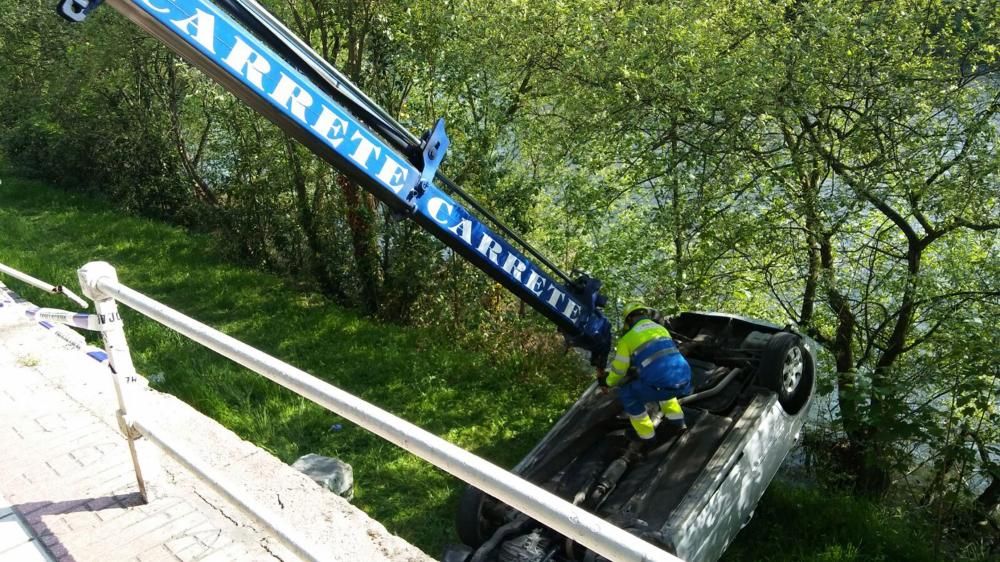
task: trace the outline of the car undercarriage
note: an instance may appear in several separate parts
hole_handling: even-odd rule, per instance
[[[615,396],[592,385],[512,472],[686,560],[716,560],[750,515],[800,430],[814,384],[813,342],[797,333],[760,321],[722,314],[684,313],[663,321],[692,367],[694,393],[681,399],[688,430],[679,434],[663,425],[651,442],[637,445],[625,435],[630,421]],[[445,560],[513,562],[591,561],[603,558],[470,486],[461,499],[456,527],[464,545],[446,550]],[[659,418],[655,404],[649,406],[652,417]]]

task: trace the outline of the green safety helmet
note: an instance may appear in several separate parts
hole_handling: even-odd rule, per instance
[[[652,309],[648,306],[638,301],[634,301],[627,303],[623,310],[622,318],[626,319],[635,312],[643,310],[648,311]]]

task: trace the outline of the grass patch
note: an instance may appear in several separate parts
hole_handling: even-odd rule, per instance
[[[937,560],[987,560],[981,556],[968,557],[953,553],[946,555],[934,551],[934,529],[920,516],[902,509],[891,508],[848,494],[816,487],[807,487],[778,481],[771,485],[761,500],[753,519],[739,534],[724,556],[723,561],[884,562],[896,561],[929,562]]]
[[[314,294],[306,294],[276,276],[228,264],[212,239],[156,222],[124,216],[92,199],[33,182],[4,176],[0,185],[0,261],[52,283],[78,289],[75,270],[91,260],[112,262],[122,282],[178,310],[284,360],[501,465],[512,466],[546,430],[587,381],[568,360],[553,356],[526,369],[522,357],[491,357],[456,348],[453,335],[371,322]],[[288,463],[309,452],[338,457],[353,465],[357,482],[355,503],[392,530],[433,555],[455,539],[452,522],[461,482],[343,419],[122,306],[130,347],[139,372],[164,377],[153,386],[175,395]],[[68,308],[70,302],[9,280],[8,284],[41,306]],[[560,369],[561,376],[548,376],[547,368]],[[330,430],[337,422],[344,427],[339,431]]]
[[[17,365],[24,367],[34,367],[39,365],[40,361],[37,357],[31,356],[24,356],[17,359]]]

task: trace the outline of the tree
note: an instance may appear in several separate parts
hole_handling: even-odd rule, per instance
[[[572,226],[566,244],[589,239],[604,254],[601,275],[627,290],[641,289],[689,304],[719,301],[726,308],[791,319],[828,346],[835,358],[839,410],[859,488],[879,495],[911,461],[904,446],[916,439],[937,448],[931,437],[940,417],[911,418],[924,393],[936,394],[948,386],[933,379],[938,370],[906,373],[903,365],[940,344],[946,317],[997,298],[996,279],[976,273],[983,259],[962,261],[970,248],[994,247],[998,222],[996,137],[997,5],[991,2],[967,4],[934,3],[918,11],[904,2],[872,6],[864,2],[828,4],[800,1],[781,3],[672,4],[588,3],[562,18],[559,56],[550,59],[551,80],[561,85],[539,110],[546,163],[565,170],[550,183],[553,203],[573,210],[560,216]],[[680,277],[698,271],[700,282]],[[587,41],[599,31],[605,42]],[[742,287],[756,295],[740,298]]]

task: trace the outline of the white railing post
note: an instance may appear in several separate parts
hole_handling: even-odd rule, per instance
[[[124,383],[135,382],[137,377],[125,336],[122,320],[115,299],[98,288],[96,283],[98,279],[114,279],[117,283],[117,275],[114,267],[105,262],[90,262],[78,270],[78,276],[83,294],[94,301],[98,323],[111,369],[113,382],[118,404],[117,416],[119,427],[128,443],[139,491],[143,501],[148,502],[147,490],[140,465],[135,442],[142,435],[133,428],[128,418]]]

